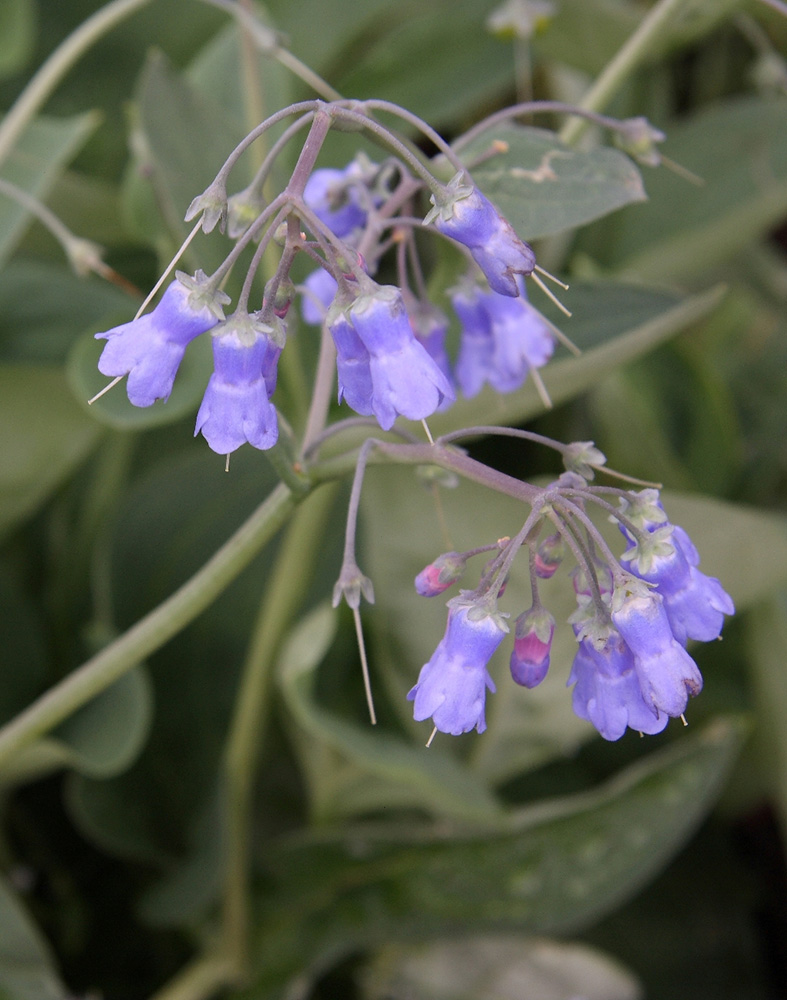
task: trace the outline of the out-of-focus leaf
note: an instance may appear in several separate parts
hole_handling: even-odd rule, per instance
[[[245,647],[270,566],[269,550],[258,558],[198,620],[149,659],[156,707],[148,742],[136,763],[120,776],[100,781],[77,775],[70,781],[68,802],[72,818],[84,835],[114,855],[158,865],[166,875],[187,863],[197,816],[203,814],[220,761]],[[267,462],[251,447],[233,454],[230,474],[225,473],[223,458],[196,444],[154,466],[128,494],[117,513],[108,559],[113,567],[111,596],[119,628],[133,623],[187,580],[217,549],[275,486],[275,478]]]
[[[0,877],[0,997],[4,1000],[66,1000],[68,992],[59,977],[48,945],[5,880]]]
[[[4,360],[53,364],[62,362],[79,334],[92,327],[96,332],[101,328],[98,324],[106,315],[115,312],[130,319],[135,307],[128,295],[111,285],[97,280],[81,280],[66,266],[28,260],[11,262],[0,273],[0,347]]]
[[[36,118],[24,132],[8,158],[0,167],[0,177],[39,199],[43,199],[64,167],[86,141],[98,123],[97,115],[89,112],[68,118]],[[5,262],[30,219],[28,210],[2,193],[0,197],[0,267]]]
[[[208,186],[226,158],[242,137],[242,132],[220,107],[194,88],[182,74],[176,72],[160,53],[152,53],[138,83],[134,143],[141,172],[136,175],[135,185],[148,189],[155,201],[155,206],[168,232],[180,242],[189,230],[182,219],[192,200]],[[200,245],[200,266],[208,273],[228,251],[230,245],[222,240],[203,239]],[[127,198],[134,195],[133,185],[127,192]]]
[[[599,249],[599,257],[618,271],[652,281],[682,281],[705,272],[732,257],[758,236],[768,231],[787,209],[787,107],[784,101],[750,97],[719,104],[665,129],[669,138],[663,145],[664,154],[704,179],[699,187],[663,168],[648,174],[649,204],[627,208],[609,227],[588,236]]]
[[[393,5],[369,27],[365,37],[359,35],[343,54],[342,62],[331,75],[331,80],[344,95],[362,98],[372,96],[393,101],[417,113],[436,126],[466,114],[470,108],[482,106],[509,88],[513,77],[513,59],[509,49],[492,36],[483,26],[490,7],[484,0],[463,0],[461,17],[456,16],[456,5],[449,0],[434,0],[428,5],[410,0]]]
[[[316,670],[334,638],[337,613],[325,605],[310,614],[296,629],[282,652],[280,664],[281,685],[288,706],[298,726],[300,755],[311,786],[311,799],[316,818],[324,821],[345,815],[395,807],[416,807],[464,821],[489,823],[501,818],[500,806],[482,783],[447,756],[422,752],[422,746],[414,746],[386,732],[349,723],[324,710],[315,702],[313,690]]]
[[[462,161],[469,164],[486,153],[498,142],[505,143],[506,151],[484,159],[473,171],[473,179],[513,226],[522,239],[529,240],[551,235],[586,224],[628,204],[647,200],[639,170],[625,154],[612,148],[600,147],[588,150],[573,149],[562,143],[554,133],[543,129],[506,124],[486,130],[460,149]]]
[[[541,374],[554,405],[566,401],[595,385],[606,374],[644,354],[710,312],[721,299],[723,289],[717,288],[683,299],[669,293],[623,284],[577,284],[564,295],[573,313],[572,319],[557,318],[549,307],[542,310],[584,351],[580,357],[561,357],[542,370]],[[448,412],[430,417],[430,426],[438,435],[456,427],[495,423],[520,423],[543,412],[545,405],[529,379],[518,392],[503,395],[487,387],[473,399],[459,399]]]
[[[24,66],[32,52],[35,34],[35,14],[32,0],[5,0],[0,7],[0,78],[8,76],[20,71]]]
[[[768,762],[764,772],[777,808],[782,830],[787,832],[787,736],[784,724],[787,712],[787,590],[773,590],[771,599],[755,610],[748,623],[754,689],[759,722],[756,738],[762,758]]]
[[[277,61],[259,54],[250,55],[254,46],[246,47],[236,24],[230,24],[206,45],[190,65],[186,73],[187,81],[204,96],[227,112],[239,129],[251,129],[271,114],[289,104],[294,99],[291,95],[294,79]],[[263,11],[258,7],[256,16],[263,17]],[[258,142],[257,149],[263,149],[263,142]],[[231,149],[225,149],[225,157]]]
[[[497,834],[440,826],[379,824],[321,831],[274,845],[264,854],[268,876],[257,945],[257,982],[252,995],[259,1000],[282,996],[286,979],[303,973],[304,954],[316,969],[362,947],[451,934],[458,926],[467,934],[509,929],[527,933],[564,932],[581,927],[626,899],[662,866],[691,833],[714,800],[742,740],[742,727],[735,721],[721,719],[701,732],[694,734],[636,764],[599,789],[572,798],[558,799],[516,812]]]
[[[25,707],[39,694],[45,684],[48,663],[44,624],[39,610],[17,574],[4,561],[0,566],[0,647],[3,651],[3,680],[0,686],[0,724],[4,724]]]
[[[90,405],[89,412],[100,423],[119,430],[140,430],[173,423],[190,413],[196,412],[212,371],[211,336],[201,336],[191,343],[179,367],[171,395],[166,402],[159,400],[149,407],[136,407],[129,402],[124,381]],[[88,330],[76,341],[68,357],[66,373],[75,397],[88,409],[87,400],[92,398],[112,380],[99,372],[97,364],[106,341],[96,340],[94,332]],[[117,315],[105,321],[104,329],[130,321],[134,314],[129,310],[125,316]]]
[[[148,675],[141,666],[126,674],[77,711],[47,736],[25,748],[5,765],[0,773],[0,783],[15,783],[64,767],[95,778],[104,778],[121,773],[129,767],[138,755],[148,735],[152,711],[152,695]]]
[[[366,970],[362,978],[363,993],[370,1000],[408,1000],[415,995],[421,1000],[522,1000],[527,997],[542,1000],[637,1000],[642,997],[641,988],[634,977],[606,955],[583,944],[559,942],[541,938],[498,936],[453,940],[423,945],[395,946],[383,949]]]
[[[61,371],[22,365],[7,365],[0,368],[0,424],[4,429],[0,445],[0,534],[6,533],[20,521],[30,516],[87,456],[97,444],[101,434],[100,428],[82,411],[71,395]]]

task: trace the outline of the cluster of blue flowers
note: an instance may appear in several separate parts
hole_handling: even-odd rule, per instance
[[[323,339],[314,397],[322,391],[327,413],[331,377],[338,381],[338,400],[389,431],[399,416],[418,422],[451,405],[457,390],[472,398],[486,383],[503,394],[517,389],[553,356],[555,329],[528,302],[524,280],[538,270],[533,251],[473,183],[449,146],[440,150],[458,172],[444,185],[393,135],[362,114],[354,102],[305,102],[267,120],[238,146],[208,189],[193,202],[187,215],[207,232],[220,223],[236,243],[214,275],[177,273],[152,312],[96,336],[106,341],[98,366],[103,375],[127,379],[128,399],[139,407],[167,399],[189,342],[210,331],[215,365],[197,416],[196,429],[216,453],[228,456],[246,442],[263,451],[277,444],[280,423],[273,403],[279,358],[286,344],[286,317],[297,292],[304,322],[321,326]],[[717,580],[700,573],[698,554],[685,532],[668,522],[655,490],[637,494],[589,485],[601,454],[584,444],[561,446],[569,470],[548,490],[520,484],[531,513],[517,536],[471,552],[443,554],[416,578],[417,593],[433,597],[459,581],[472,555],[496,549],[476,588],[450,600],[446,633],[409,694],[416,720],[432,719],[436,730],[453,734],[485,729],[485,692],[495,690],[487,665],[509,630],[497,606],[513,560],[522,546],[530,550],[532,606],[516,619],[510,667],[514,682],[532,689],[547,675],[556,620],[539,601],[537,580],[553,576],[568,549],[578,562],[573,575],[578,607],[571,619],[578,645],[570,675],[574,710],[608,739],[618,739],[628,727],[643,733],[659,733],[701,688],[702,678],[686,648],[688,641],[716,639],[733,604]],[[418,199],[428,188],[433,206],[423,223],[465,250],[469,269],[448,295],[462,334],[453,364],[446,350],[447,317],[428,300],[414,233]],[[250,141],[287,114],[302,113],[281,138],[285,140],[307,123],[312,127],[287,188],[269,204],[261,196],[271,161],[283,142],[276,142],[250,187],[227,198],[226,175]],[[316,155],[329,129],[342,120],[352,128],[369,127],[388,140],[396,155],[380,166],[360,155],[344,169],[315,169]],[[372,600],[371,584],[355,565],[353,539],[362,471],[372,439],[361,449],[351,503],[345,559],[334,600],[345,597],[357,616],[361,593]],[[613,513],[630,548],[617,560],[584,510],[592,502]],[[258,267],[274,241],[282,246],[278,268],[266,285],[260,310],[249,310],[248,301]],[[221,290],[243,251],[257,244],[234,313],[224,317],[230,298]],[[394,250],[397,284],[378,284],[373,277],[387,251]],[[317,267],[296,287],[290,274],[295,259],[304,253]],[[475,478],[495,486],[495,473],[476,463]],[[423,460],[437,462],[437,448]],[[551,533],[536,541],[546,524]]]
[[[700,692],[703,678],[685,646],[691,640],[707,641],[720,637],[724,616],[734,613],[733,603],[717,579],[706,576],[698,569],[699,555],[683,529],[668,522],[656,490],[648,489],[636,494],[622,494],[616,519],[630,547],[619,560],[607,562],[595,556],[589,561],[583,548],[578,549],[581,562],[573,572],[578,607],[571,619],[578,645],[567,683],[573,686],[573,709],[578,716],[592,723],[604,738],[617,741],[628,728],[650,735],[662,731],[670,717],[682,717],[689,698]],[[450,601],[446,633],[409,694],[417,722],[431,718],[437,730],[454,735],[485,728],[485,690],[496,690],[488,671],[488,662],[509,630],[497,608],[496,599],[500,594],[499,577],[486,570],[477,591],[464,591]],[[550,494],[553,510],[560,511],[560,498],[570,499],[558,535],[548,536],[531,555],[533,606],[517,618],[509,669],[515,682],[530,689],[541,683],[548,672],[555,620],[539,602],[536,579],[552,576],[560,562],[560,534],[574,534],[568,523],[578,513],[577,501],[605,500],[577,476],[569,476]],[[436,596],[460,580],[470,553],[445,553],[416,577],[416,591],[423,596]],[[504,552],[512,552],[510,539],[503,539]]]
[[[448,319],[424,297],[418,298],[405,287],[378,284],[369,276],[367,260],[380,257],[380,248],[368,234],[378,231],[388,197],[384,170],[362,157],[343,170],[316,169],[303,189],[302,204],[325,254],[310,253],[321,264],[301,285],[303,320],[325,326],[335,343],[339,398],[360,415],[373,417],[388,431],[399,416],[418,421],[451,404],[457,387],[468,397],[475,395],[486,382],[502,393],[520,388],[530,371],[546,364],[555,344],[548,325],[528,302],[523,279],[535,266],[534,254],[485,197],[466,180],[451,182],[425,221],[466,249],[481,271],[464,279],[450,297],[463,331],[454,369],[445,347]],[[212,280],[199,272],[193,278],[179,273],[152,312],[96,336],[107,341],[98,368],[106,376],[128,376],[127,393],[132,404],[143,407],[168,398],[185,349],[196,336],[211,331],[215,368],[197,417],[196,428],[218,454],[229,454],[245,443],[267,450],[277,442],[277,417],[271,398],[276,386],[277,363],[286,340],[285,319],[291,301],[266,302],[258,313],[241,307],[227,319],[222,310],[229,300]],[[288,274],[279,274],[277,288],[288,288]]]

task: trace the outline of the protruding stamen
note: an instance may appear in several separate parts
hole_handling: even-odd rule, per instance
[[[570,286],[536,263],[534,270],[538,272],[565,290],[568,290]]]
[[[138,319],[161,287],[185,251],[201,229],[202,219],[201,215],[194,227],[174,256],[171,261],[140,306],[133,320]]]
[[[119,375],[110,382],[95,395],[87,401],[87,405],[91,405],[105,394],[125,377],[125,375]]]
[[[532,368],[530,372],[531,377],[541,400],[546,409],[553,409],[553,404],[538,369]]]
[[[569,318],[573,315],[560,301],[537,275],[534,271],[530,276],[533,280],[550,300]]]
[[[361,662],[365,693],[370,717],[371,724],[375,725],[377,721],[373,701],[368,666],[362,629],[360,613],[357,607],[352,609]]]
[[[421,422],[425,431],[427,437],[430,445],[434,445],[434,440],[427,423],[425,418],[422,418]]]
[[[438,730],[436,726],[435,726],[432,731],[425,745],[427,749],[430,748]]]
[[[659,153],[661,164],[681,178],[696,186],[701,187],[705,186],[705,180],[701,177],[675,161]]]

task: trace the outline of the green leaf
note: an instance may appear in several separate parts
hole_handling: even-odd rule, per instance
[[[519,1000],[536,997],[542,1000],[617,1000],[641,1000],[641,987],[634,977],[606,955],[584,944],[498,935],[410,946],[393,946],[383,949],[366,970],[361,980],[364,996],[371,1000],[408,1000],[414,996],[422,1000]]]
[[[58,976],[49,947],[6,881],[0,876],[0,997],[4,1000],[66,1000],[68,992]]]
[[[588,150],[573,149],[562,143],[554,133],[543,129],[506,124],[487,129],[461,149],[461,159],[469,165],[488,152],[497,141],[505,144],[506,152],[484,158],[481,165],[472,170],[474,180],[513,226],[522,239],[531,240],[572,229],[602,217],[628,204],[647,200],[639,170],[625,154],[612,148],[600,147]]]
[[[669,139],[663,146],[664,154],[704,179],[699,187],[663,168],[648,174],[649,203],[628,209],[614,220],[614,228],[587,235],[599,249],[599,256],[619,272],[638,276],[639,280],[684,282],[732,258],[760,235],[771,229],[787,210],[787,108],[783,101],[751,97],[727,101],[665,128]]]
[[[66,118],[37,118],[27,128],[6,161],[0,167],[0,177],[39,199],[43,199],[65,166],[79,150],[98,124],[98,116],[90,112]],[[27,210],[4,194],[0,194],[0,268],[5,263],[29,221],[31,216]]]
[[[135,307],[126,294],[108,283],[81,280],[65,265],[28,260],[10,262],[0,273],[0,341],[3,358],[9,361],[33,362],[40,364],[58,364],[64,361],[75,339],[86,329],[99,330],[102,319],[113,313],[130,318]]]
[[[34,513],[96,446],[100,437],[100,428],[78,408],[60,371],[23,365],[0,366],[0,423],[4,430],[0,446],[0,535],[7,533],[17,524]]]
[[[286,978],[302,972],[304,955],[310,958],[313,970],[364,947],[405,940],[444,936],[461,929],[464,934],[513,929],[520,933],[556,933],[579,928],[616,906],[643,885],[689,837],[714,800],[742,741],[742,726],[733,720],[721,720],[636,764],[596,790],[570,798],[554,800],[519,811],[495,834],[445,826],[375,824],[316,832],[271,846],[265,854],[268,877],[257,946],[258,978],[253,995],[259,999],[282,996]]]
[[[35,38],[35,13],[32,0],[5,0],[0,7],[0,78],[13,75],[23,69],[32,52]]]
[[[179,243],[191,229],[182,220],[193,198],[208,186],[226,158],[242,137],[244,131],[230,119],[224,110],[190,84],[182,74],[175,72],[161,53],[154,52],[149,58],[138,83],[136,103],[135,146],[138,158],[138,169],[130,174],[131,181],[126,191],[126,201],[152,195],[165,230]],[[226,240],[216,237],[200,241],[199,266],[209,273],[229,250]],[[140,224],[142,231],[149,230],[154,220],[142,218]],[[240,188],[247,180],[242,173],[232,175]]]
[[[106,778],[123,772],[135,761],[147,739],[152,715],[152,690],[147,673],[141,665],[129,672],[77,711],[50,734],[24,749],[7,763],[0,773],[0,784],[18,783],[61,768],[69,768],[93,778]]]
[[[466,821],[489,822],[499,818],[500,807],[488,790],[471,774],[445,755],[428,753],[383,730],[359,726],[343,720],[321,708],[314,699],[315,673],[334,639],[337,613],[325,605],[316,609],[295,629],[282,652],[279,669],[283,694],[299,730],[299,752],[311,789],[311,800],[315,817],[322,821],[383,808],[416,807]]]
[[[456,17],[456,7],[452,0],[433,0],[428,6],[412,0],[387,5],[386,12],[368,23],[362,35],[359,24],[345,48],[326,72],[339,91],[348,95],[389,99],[420,115],[435,126],[463,117],[472,108],[488,106],[508,90],[513,78],[513,59],[509,48],[490,35],[483,25],[490,6],[483,0],[463,0],[461,17]]]
[[[564,297],[573,312],[572,319],[560,319],[559,326],[583,352],[580,357],[559,357],[540,372],[554,405],[573,398],[594,385],[605,375],[629,361],[641,356],[710,312],[720,301],[724,289],[717,288],[683,299],[673,294],[632,285],[608,283],[587,284],[575,283]],[[528,381],[518,392],[502,395],[487,387],[473,399],[459,399],[446,414],[437,414],[428,421],[433,433],[440,434],[459,427],[492,423],[501,424],[518,424],[544,412],[544,406],[532,382]],[[556,322],[555,310],[545,306],[543,312]]]
[[[212,344],[210,336],[199,337],[190,344],[179,367],[171,395],[166,402],[158,401],[149,407],[135,407],[128,399],[124,381],[102,396],[88,407],[87,400],[92,398],[112,380],[100,373],[97,366],[105,341],[95,339],[95,331],[86,331],[74,344],[69,354],[66,371],[69,383],[77,400],[81,401],[83,409],[103,425],[125,431],[142,430],[174,423],[190,413],[195,415],[212,371]],[[117,314],[103,320],[102,331],[130,320],[134,313],[129,309],[125,315]]]

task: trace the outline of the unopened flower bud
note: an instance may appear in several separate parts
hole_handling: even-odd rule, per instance
[[[439,595],[455,583],[459,581],[464,572],[466,565],[466,557],[453,551],[441,555],[432,563],[426,566],[415,578],[415,589],[420,596],[430,597]]]
[[[542,579],[548,579],[552,577],[563,560],[565,553],[565,543],[560,533],[555,533],[542,541],[535,552],[535,570],[536,576]]]
[[[542,682],[546,675],[549,667],[551,646],[555,624],[554,616],[541,606],[534,606],[516,618],[514,646],[510,660],[510,669],[513,680],[517,683],[528,688],[534,688]]]

